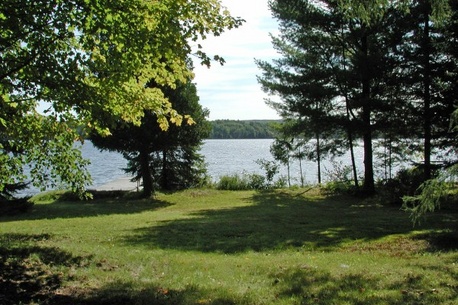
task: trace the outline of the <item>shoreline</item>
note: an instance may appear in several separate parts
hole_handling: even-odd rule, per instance
[[[92,186],[88,188],[88,190],[103,191],[137,191],[140,186],[135,182],[130,181],[131,177],[122,177],[98,186]]]

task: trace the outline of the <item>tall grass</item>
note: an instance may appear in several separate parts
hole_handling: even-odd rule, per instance
[[[457,211],[451,208],[434,215],[420,227],[412,227],[408,215],[396,207],[382,204],[378,201],[340,196],[327,197],[316,190],[237,191],[233,192],[201,189],[159,195],[153,200],[140,200],[129,196],[80,202],[59,200],[58,196],[41,197],[27,214],[0,218],[0,304],[277,304],[456,304],[458,293]]]
[[[220,177],[218,182],[216,183],[215,188],[219,190],[230,190],[234,191],[241,190],[262,190],[284,188],[286,185],[286,180],[282,177],[275,181],[268,181],[263,175],[257,174],[252,174],[245,173],[239,174],[227,175]]]
[[[243,174],[241,175],[237,174],[232,175],[227,175],[220,177],[220,178],[216,185],[216,189],[221,190],[233,190],[231,191],[240,190],[261,190],[267,188],[266,179],[262,175],[254,174]]]

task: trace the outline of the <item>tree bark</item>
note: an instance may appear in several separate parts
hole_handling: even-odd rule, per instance
[[[375,192],[374,173],[373,166],[373,155],[372,138],[371,113],[370,97],[371,93],[370,86],[370,81],[371,77],[369,71],[369,51],[367,34],[364,33],[361,42],[361,48],[363,64],[361,74],[362,72],[362,100],[363,104],[362,109],[363,137],[364,149],[364,177],[363,192],[367,195],[373,195]]]
[[[167,154],[166,150],[163,150],[162,153],[162,168],[161,183],[161,187],[165,190],[169,189],[168,182],[168,178],[167,159]]]
[[[424,17],[423,50],[423,58],[424,62],[423,64],[424,68],[423,83],[424,90],[423,94],[424,104],[423,117],[424,123],[424,181],[431,179],[431,143],[432,139],[431,130],[431,93],[430,95],[431,79],[430,54],[431,54],[430,33],[430,19],[429,15],[431,10],[429,1],[425,1]]]
[[[139,151],[140,165],[143,182],[143,197],[148,198],[152,196],[154,192],[152,175],[149,162],[150,160],[147,150],[143,149]]]
[[[317,145],[316,143],[317,155],[317,171],[318,179],[318,183],[320,186],[322,181],[321,174],[321,148],[320,137],[318,133],[316,136]]]

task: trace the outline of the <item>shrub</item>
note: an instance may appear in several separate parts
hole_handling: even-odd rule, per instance
[[[355,188],[353,184],[351,182],[347,181],[331,181],[326,183],[323,187],[324,190],[329,193],[336,194],[348,193],[353,192]]]
[[[247,180],[250,189],[257,189],[257,190],[266,188],[266,178],[263,176],[259,174],[251,174],[247,176],[248,182]]]
[[[339,162],[333,161],[331,169],[326,169],[325,173],[327,177],[328,182],[324,185],[324,190],[330,193],[352,193],[356,192],[354,183],[351,177],[352,175],[352,170],[351,166],[342,164],[344,162]]]
[[[216,185],[216,188],[220,190],[260,190],[269,188],[265,177],[259,174],[250,174],[244,173],[241,175],[236,174],[227,176],[222,176]]]
[[[230,175],[222,176],[216,186],[217,190],[245,190],[250,189],[249,184],[246,179],[245,176],[241,176],[237,174],[233,175]]]
[[[284,176],[280,176],[279,179],[278,179],[273,183],[272,188],[275,189],[285,188],[286,187],[288,183],[287,182],[287,178]]]
[[[387,197],[387,199],[390,203],[397,204],[403,204],[403,196],[412,196],[416,195],[418,189],[423,182],[423,171],[421,167],[416,166],[414,167],[400,170],[393,179],[386,180],[381,183],[379,188],[382,194]]]
[[[221,190],[260,190],[282,188],[286,187],[286,178],[281,177],[277,180],[273,182],[267,180],[263,175],[257,174],[251,174],[243,173],[242,175],[238,175],[238,174],[222,176],[216,184],[216,189]]]

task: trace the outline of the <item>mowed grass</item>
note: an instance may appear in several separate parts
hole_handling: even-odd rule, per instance
[[[458,304],[458,211],[450,207],[430,216],[421,226],[413,227],[408,215],[396,206],[385,205],[378,200],[326,195],[315,189],[314,190],[242,191],[191,190],[170,194],[160,194],[153,200],[141,200],[128,196],[81,202],[42,197],[27,214],[0,218],[0,304],[148,304],[403,304]]]

